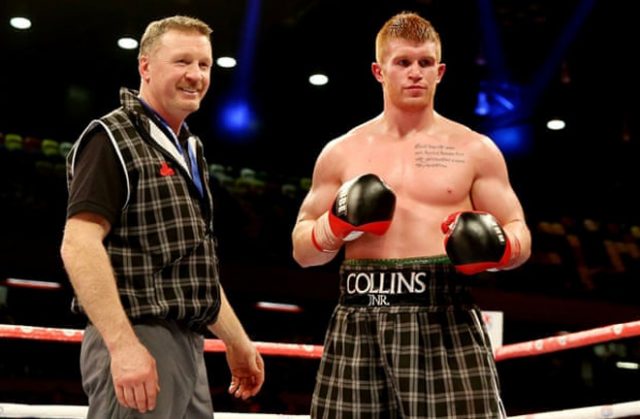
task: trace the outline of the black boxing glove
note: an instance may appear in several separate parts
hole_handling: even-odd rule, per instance
[[[378,235],[382,235],[388,230],[395,210],[396,196],[387,184],[379,177],[373,174],[364,174],[344,183],[340,188],[330,209],[318,218],[312,230],[312,240],[315,247],[324,252],[338,251],[343,241],[355,240],[364,233],[370,233]]]
[[[447,217],[442,224],[442,230],[445,235],[444,242],[446,253],[458,272],[469,275],[488,270],[497,270],[508,266],[512,258],[512,245],[504,230],[492,214],[484,212],[471,211],[467,212],[456,212]]]

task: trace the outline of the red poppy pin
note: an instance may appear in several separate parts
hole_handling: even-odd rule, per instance
[[[160,170],[160,175],[163,176],[171,176],[175,175],[175,171],[166,163],[168,162],[162,162],[162,164]]]

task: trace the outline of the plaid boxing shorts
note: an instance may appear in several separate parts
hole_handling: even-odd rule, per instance
[[[473,303],[465,284],[469,279],[456,273],[448,258],[443,257],[383,260],[345,260],[340,267],[340,301],[330,319],[312,401],[311,419],[328,419],[374,418],[381,419],[408,418],[452,418],[461,419],[506,417],[499,394],[499,383],[489,339],[478,309]]]

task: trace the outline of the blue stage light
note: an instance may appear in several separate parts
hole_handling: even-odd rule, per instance
[[[532,141],[532,136],[531,127],[527,124],[520,125],[515,125],[490,129],[486,134],[492,139],[505,155],[517,155],[528,151]]]
[[[218,121],[219,125],[219,129],[222,133],[232,137],[240,138],[249,136],[253,131],[256,125],[256,117],[248,101],[240,99],[235,99],[224,103],[220,109]]]

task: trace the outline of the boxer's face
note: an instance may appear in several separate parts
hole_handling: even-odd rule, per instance
[[[439,62],[437,56],[437,48],[434,42],[417,43],[401,39],[393,39],[388,41],[380,63],[373,63],[372,70],[375,77],[383,86],[385,97],[392,105],[404,108],[432,106],[437,85],[441,80],[445,70],[445,65]]]
[[[196,32],[186,32],[174,30],[170,30],[161,37],[156,48],[147,56],[140,57],[140,73],[146,86],[147,100],[154,109],[168,121],[177,120],[181,121],[191,113],[197,110],[209,87],[212,61],[212,51],[209,38]]]

